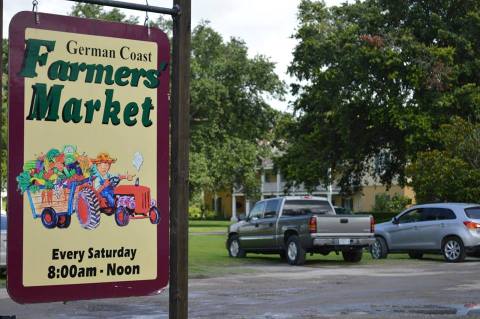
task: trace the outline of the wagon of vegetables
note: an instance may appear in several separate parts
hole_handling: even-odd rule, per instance
[[[78,210],[78,191],[81,186],[87,183],[91,184],[93,178],[89,175],[92,164],[88,156],[79,154],[75,146],[71,145],[67,145],[60,150],[54,148],[45,153],[38,155],[36,159],[25,162],[22,173],[17,176],[18,186],[22,194],[26,194],[31,207],[33,218],[40,218],[43,225],[47,228],[66,228],[70,225],[71,219],[71,215]],[[78,214],[77,214],[80,225],[84,228],[88,229],[92,229],[98,226],[100,219],[100,215],[93,216],[87,220]]]

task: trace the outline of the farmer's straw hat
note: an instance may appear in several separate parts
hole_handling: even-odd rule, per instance
[[[92,159],[92,163],[94,164],[105,163],[111,164],[116,162],[116,159],[112,158],[108,153],[104,152],[100,153],[99,153],[95,159]]]

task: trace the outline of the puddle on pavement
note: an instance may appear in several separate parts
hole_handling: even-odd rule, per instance
[[[108,318],[125,319],[133,317],[137,319],[168,319],[168,310],[162,309],[157,305],[153,305],[148,303],[133,303],[123,304],[119,302],[112,306],[112,303],[104,303],[92,302],[83,307],[76,307],[72,309],[64,308],[65,314],[57,313],[58,318],[80,319],[101,318]],[[73,305],[77,302],[71,302],[67,305]]]
[[[413,315],[433,315],[440,316],[444,315],[469,316],[480,316],[480,304],[468,303],[469,304],[445,305],[362,305],[338,311],[337,313],[343,315],[375,314],[378,315],[398,314]]]

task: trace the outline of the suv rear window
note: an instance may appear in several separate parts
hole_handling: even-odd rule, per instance
[[[473,207],[469,208],[466,208],[465,211],[466,214],[469,218],[474,219],[480,219],[480,207]]]
[[[326,214],[334,214],[330,205],[328,201],[316,200],[287,200],[284,205],[282,216],[295,216],[311,214],[323,215]]]
[[[435,211],[437,220],[452,220],[456,219],[456,215],[455,214],[452,210],[443,208],[436,208]]]
[[[0,216],[0,230],[6,230],[7,228],[7,217],[5,216]]]

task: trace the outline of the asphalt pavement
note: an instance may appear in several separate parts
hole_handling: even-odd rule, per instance
[[[439,257],[420,260],[389,260],[359,264],[352,264],[316,261],[310,262],[300,268],[271,262],[267,258],[263,263],[242,267],[242,273],[233,275],[211,278],[189,280],[189,318],[230,318],[235,319],[246,318],[285,319],[340,318],[480,318],[480,259],[467,259],[465,263],[453,264],[445,263]],[[25,305],[19,305],[10,300],[4,288],[0,290],[0,315],[14,315],[19,318],[168,318],[168,290],[156,296],[134,298],[110,299],[56,303]]]

